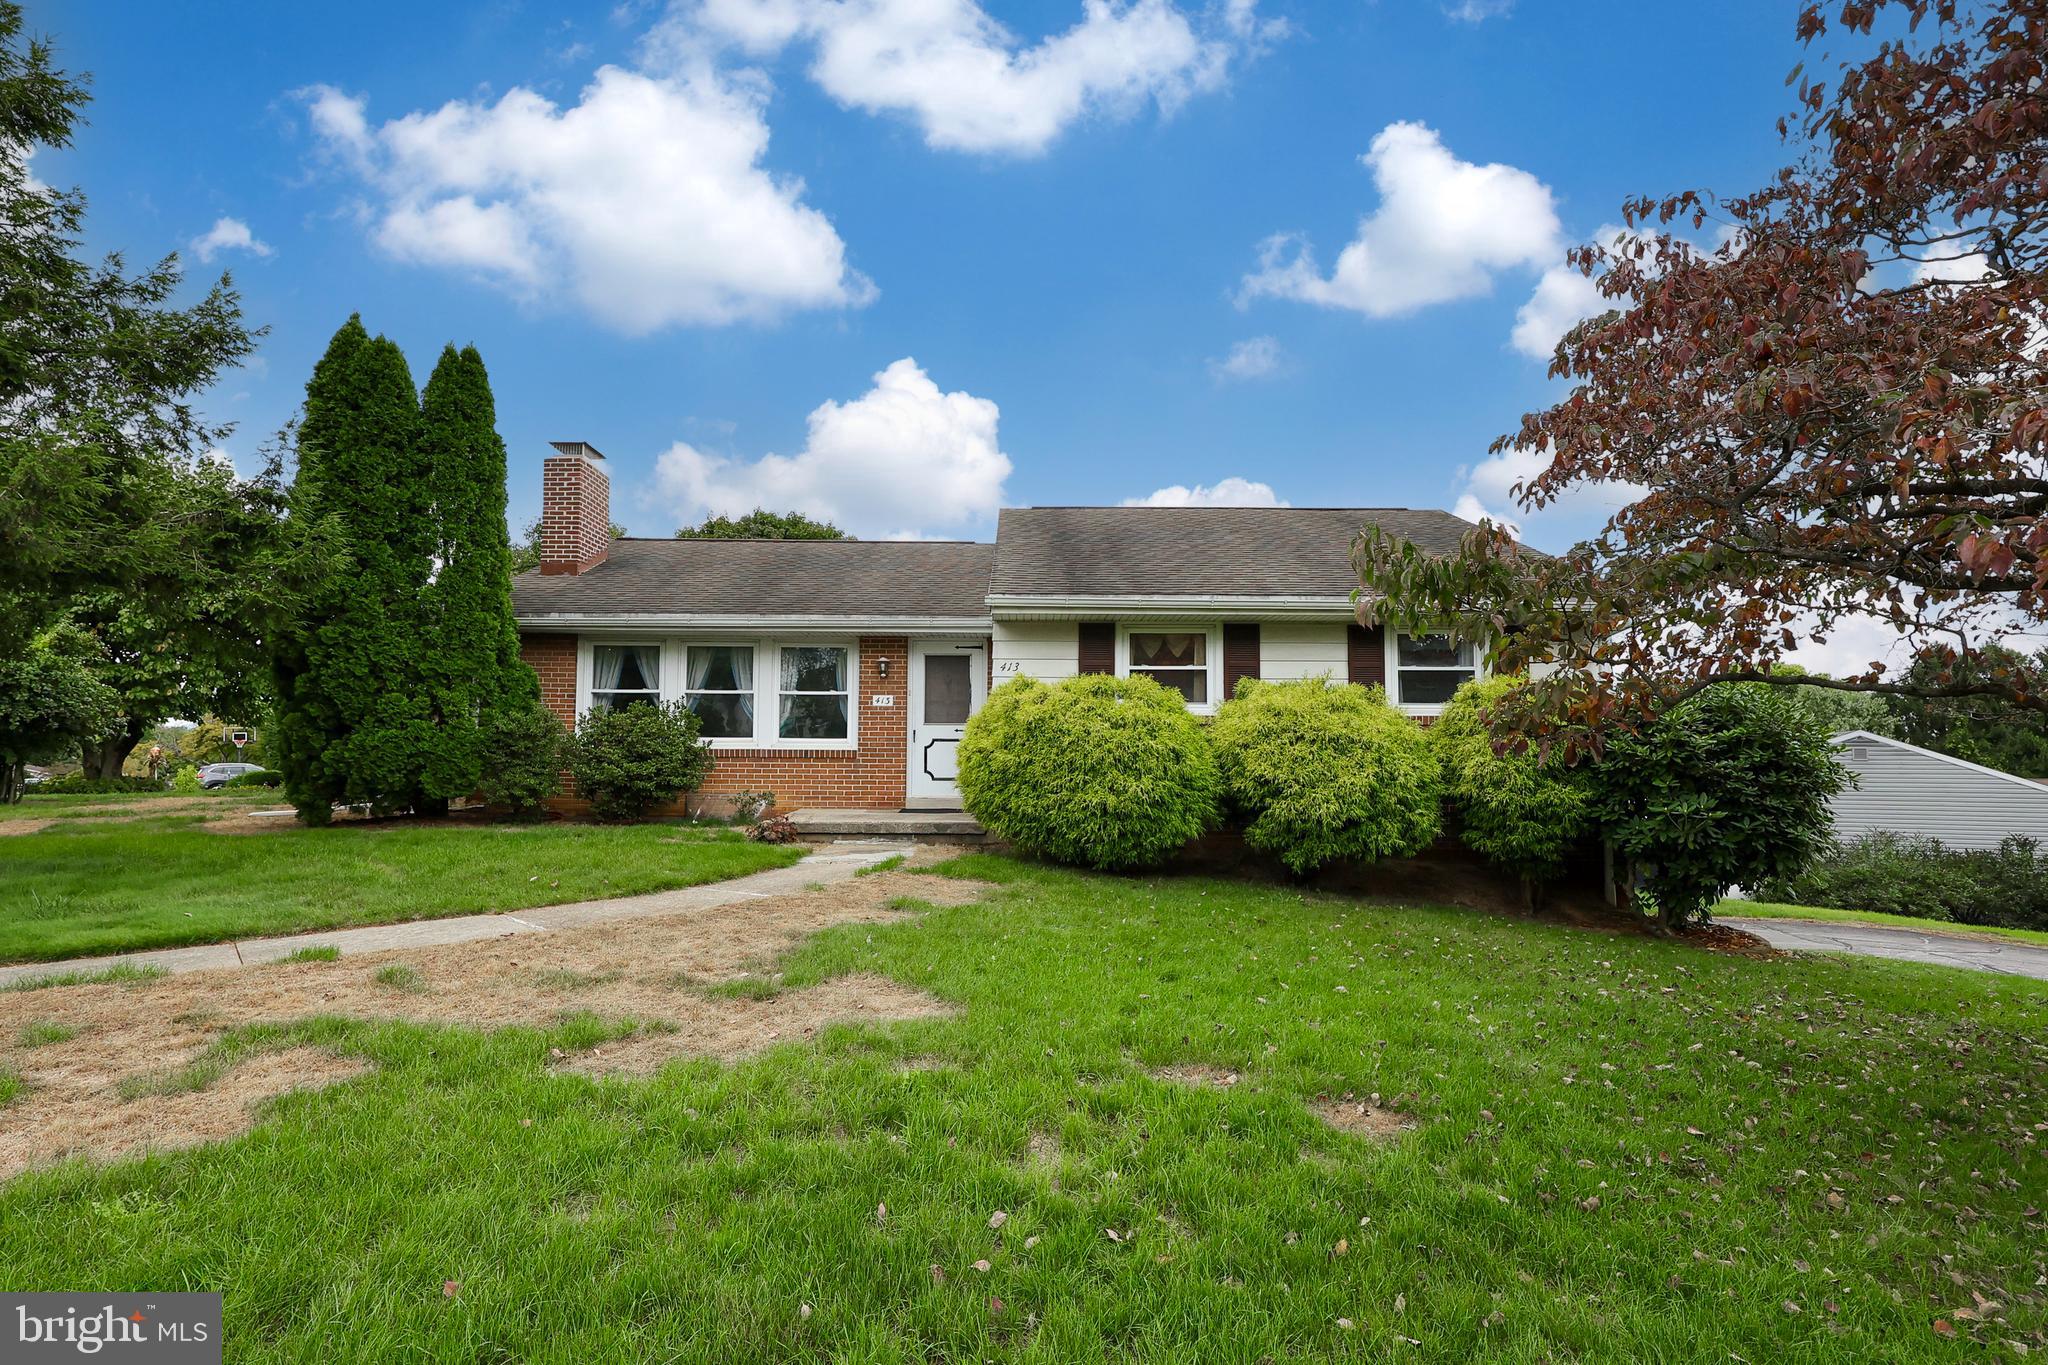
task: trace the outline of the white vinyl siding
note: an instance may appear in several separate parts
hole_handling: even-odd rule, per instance
[[[1346,623],[1340,622],[1264,622],[1259,625],[1259,676],[1268,680],[1291,680],[1327,675],[1339,682],[1345,681],[1348,675]]]
[[[1074,621],[998,621],[993,624],[993,675],[997,685],[1021,675],[1047,682],[1055,682],[1078,675],[1078,626]]]
[[[1831,799],[1836,837],[1845,843],[1872,832],[1892,832],[1903,836],[1931,838],[1953,849],[1993,849],[2008,835],[2022,835],[2048,844],[2048,787],[1893,741],[1851,735],[1838,738],[1839,757],[1857,778],[1857,785]]]

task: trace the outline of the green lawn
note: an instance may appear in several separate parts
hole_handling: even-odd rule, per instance
[[[0,837],[0,961],[36,961],[483,911],[508,910],[693,885],[793,863],[801,851],[747,842],[738,832],[667,825],[410,826],[345,824],[309,830],[281,820],[278,831],[243,835],[216,834],[194,827],[199,816],[182,814],[137,821],[71,821],[34,834]]]
[[[1963,924],[1949,921],[1883,913],[1741,900],[1724,900],[1712,911],[1715,918],[1768,918],[1860,923],[1945,933],[1995,937],[2048,946],[2048,932]]]
[[[230,1360],[840,1361],[1869,1361],[2001,1357],[2048,1348],[2044,1311],[2048,986],[1867,959],[1750,961],[1656,940],[1446,910],[1390,908],[1225,881],[1101,879],[972,855],[953,866],[1011,884],[990,902],[821,934],[786,961],[785,989],[853,971],[881,972],[957,1003],[957,1017],[826,1032],[736,1066],[683,1062],[644,1082],[550,1074],[548,1049],[586,1047],[608,1035],[594,1020],[499,1034],[329,1021],[252,1033],[229,1048],[311,1040],[376,1062],[368,1078],[278,1103],[268,1124],[233,1143],[101,1169],[75,1163],[0,1186],[0,1258],[14,1287],[220,1288]],[[1386,1143],[1331,1132],[1305,1105],[1347,1091],[1385,1095],[1420,1126]],[[1224,1067],[1243,1079],[1227,1090],[1155,1079],[1167,1065]]]
[[[195,800],[204,800],[219,815],[243,814],[253,810],[286,808],[288,804],[278,790],[259,788],[235,788],[193,793],[163,791],[38,795],[32,790],[19,803],[0,803],[0,823],[24,820],[63,819],[119,819],[147,813],[150,806],[161,803],[180,802],[180,809],[191,809]]]

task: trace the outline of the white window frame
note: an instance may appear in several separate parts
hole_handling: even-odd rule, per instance
[[[688,651],[692,648],[732,648],[752,651],[754,655],[753,671],[753,685],[755,737],[705,737],[705,742],[714,747],[754,747],[758,742],[761,720],[760,641],[732,638],[718,639],[682,637],[678,639],[678,664],[676,687],[676,699],[686,704],[693,691],[688,686]],[[747,695],[743,693],[722,690],[708,690],[703,695]]]
[[[756,708],[756,732],[758,737],[764,725],[769,727],[773,746],[798,749],[851,749],[857,747],[859,700],[859,658],[855,642],[832,639],[785,639],[764,642],[767,660],[773,667],[764,671],[757,656],[756,683],[762,690],[763,701]],[[844,648],[846,657],[846,692],[783,692],[781,685],[780,653],[783,648]],[[845,739],[785,739],[780,734],[780,702],[785,695],[796,696],[807,695],[844,696],[846,700],[847,735]]]
[[[590,641],[579,650],[579,697],[578,716],[585,714],[593,707],[598,690],[594,688],[594,646],[655,648],[658,652],[654,697],[656,703],[668,700],[666,682],[670,667],[670,658],[673,642],[662,638],[637,637],[614,639],[609,638]],[[645,695],[646,689],[613,689],[606,694],[613,695],[621,691]]]
[[[1440,716],[1448,703],[1405,702],[1401,697],[1398,641],[1401,635],[1442,634],[1447,632],[1400,632],[1389,627],[1382,632],[1387,696],[1394,706],[1405,714],[1420,716]],[[1479,641],[1471,641],[1472,663],[1469,668],[1472,681],[1485,680],[1488,675],[1485,665],[1485,652]],[[1463,674],[1469,670],[1463,666],[1410,666],[1409,671],[1431,671]]]
[[[718,645],[755,650],[755,733],[753,737],[714,737],[701,741],[713,750],[850,751],[858,749],[861,696],[859,643],[855,637],[790,635],[744,637],[728,633],[711,636],[582,635],[578,637],[576,716],[587,714],[592,702],[594,671],[593,647],[619,645],[657,646],[661,649],[660,700],[666,704],[687,698],[687,648],[692,645]],[[780,680],[780,649],[786,645],[839,647],[847,652],[848,694],[848,736],[842,740],[783,739],[779,734]]]
[[[1222,660],[1221,622],[1212,621],[1141,621],[1121,622],[1117,624],[1116,645],[1116,676],[1127,678],[1132,675],[1130,641],[1131,634],[1199,633],[1206,637],[1205,656],[1208,701],[1203,703],[1187,702],[1187,710],[1197,715],[1213,715],[1221,702]]]

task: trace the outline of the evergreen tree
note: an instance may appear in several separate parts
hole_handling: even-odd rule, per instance
[[[424,658],[433,646],[423,629],[422,601],[437,540],[428,478],[419,460],[419,400],[403,353],[386,337],[371,338],[354,315],[337,333],[308,384],[293,495],[294,518],[331,524],[348,544],[347,566],[308,602],[295,629],[279,642],[276,660],[278,758],[289,795],[304,820],[322,824],[335,801],[400,811],[422,799],[421,773],[433,740],[432,704],[424,685]]]
[[[432,482],[439,568],[425,595],[427,645],[423,658],[435,732],[424,758],[421,789],[428,809],[445,809],[447,800],[474,792],[480,779],[480,725],[486,716],[531,707],[538,698],[537,679],[520,658],[510,593],[510,545],[505,521],[507,452],[495,428],[493,399],[484,363],[474,346],[457,351],[446,346],[424,392],[420,439],[421,462]]]

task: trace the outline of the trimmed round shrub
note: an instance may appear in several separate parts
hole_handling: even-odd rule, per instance
[[[481,766],[478,791],[488,805],[506,807],[514,818],[534,818],[547,800],[560,792],[567,733],[559,717],[547,707],[536,702],[486,713],[479,719],[478,732]]]
[[[1343,859],[1372,860],[1410,856],[1432,843],[1441,829],[1441,784],[1438,765],[1423,729],[1389,705],[1380,692],[1312,677],[1298,681],[1241,680],[1234,698],[1221,706],[1210,731],[1228,804],[1243,821],[1247,845],[1276,857],[1298,875]]]
[[[1794,879],[1832,843],[1828,798],[1844,788],[1849,780],[1825,729],[1786,689],[1760,683],[1718,684],[1680,702],[1637,731],[1616,734],[1593,771],[1594,815],[1629,865],[1629,883],[1644,907],[1668,925],[1703,920],[1730,886],[1762,886]]]
[[[1428,733],[1441,764],[1447,800],[1459,818],[1460,841],[1491,864],[1519,877],[1531,906],[1539,900],[1542,886],[1561,873],[1566,858],[1591,830],[1591,796],[1584,773],[1544,760],[1529,746],[1498,747],[1487,717],[1491,708],[1522,684],[1520,678],[1504,677],[1463,684]]]
[[[1025,851],[1061,863],[1108,870],[1155,866],[1214,826],[1219,815],[1217,767],[1199,721],[1187,711],[1182,695],[1149,678],[1085,675],[1049,685],[1024,677],[999,686],[969,723],[959,749],[958,783],[965,808],[989,830]]]
[[[282,785],[284,775],[280,772],[271,770],[256,770],[233,777],[222,784],[223,789],[230,788],[248,788],[253,787],[276,788]]]
[[[661,704],[639,702],[620,709],[593,708],[581,717],[568,745],[570,770],[577,790],[602,820],[638,819],[655,807],[669,804],[699,785],[712,767],[712,753],[699,741],[700,719],[680,702]]]
[[[182,764],[175,769],[169,784],[170,789],[181,794],[195,795],[203,792],[204,790],[196,765]]]

